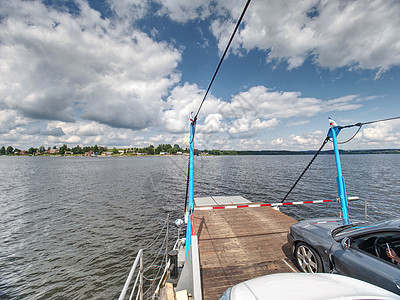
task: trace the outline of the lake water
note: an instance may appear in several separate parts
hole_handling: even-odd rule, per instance
[[[145,251],[145,264],[157,260],[161,239],[153,242],[162,228],[169,213],[171,225],[177,217],[182,219],[184,207],[188,157],[137,157],[105,158],[67,157],[2,157],[0,159],[0,299],[115,299],[119,295],[138,250],[153,245]],[[280,202],[310,160],[311,156],[217,156],[213,157],[195,157],[195,197],[214,195],[241,195],[254,202]],[[349,214],[351,218],[377,220],[400,216],[399,186],[400,155],[344,155],[342,159],[343,174],[345,178],[348,196],[359,196],[361,200],[349,203]],[[294,201],[331,199],[336,197],[336,170],[333,156],[320,155],[286,201]],[[297,219],[322,216],[335,216],[340,209],[338,203],[326,203],[282,208],[282,211]],[[175,229],[171,226],[170,247],[176,236]],[[367,201],[369,217],[365,217],[365,205]]]

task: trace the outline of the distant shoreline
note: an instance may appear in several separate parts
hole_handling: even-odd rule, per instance
[[[208,153],[207,150],[199,151],[197,150],[196,156],[256,156],[264,155],[266,156],[281,155],[313,155],[317,152],[313,150],[307,151],[300,151],[278,150],[221,150],[216,153],[212,151],[214,153]],[[150,156],[165,157],[188,156],[188,153],[178,154],[136,154],[126,153],[107,155],[95,155],[73,154],[65,154],[63,155],[58,153],[56,154],[44,154],[36,155],[24,154],[0,155],[3,156],[27,156],[50,157],[105,157],[103,158],[112,157],[139,157]],[[339,150],[340,155],[373,154],[400,154],[400,149],[374,149],[370,150]],[[334,153],[333,150],[327,150],[322,152],[321,150],[320,155],[331,155]]]
[[[237,151],[237,155],[312,155],[316,153],[316,150],[304,151],[281,151],[269,150],[253,151]],[[339,150],[340,155],[353,154],[400,154],[400,149],[374,149],[370,150]],[[335,150],[320,151],[321,155],[333,154]]]

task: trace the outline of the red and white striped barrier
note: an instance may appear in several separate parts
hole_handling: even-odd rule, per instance
[[[293,202],[275,203],[271,203],[249,204],[232,205],[216,206],[203,206],[205,207],[198,206],[193,209],[195,210],[204,210],[225,209],[245,208],[264,207],[276,207],[290,205],[312,204],[322,203],[333,202],[338,202],[338,199],[326,199],[328,200],[323,200],[303,201]],[[359,197],[348,197],[348,201],[360,200],[359,199]]]

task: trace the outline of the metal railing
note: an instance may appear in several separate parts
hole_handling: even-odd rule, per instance
[[[137,299],[143,300],[143,249],[140,249],[137,255],[124,286],[122,291],[119,297],[119,300],[124,300],[127,293],[134,274],[136,269],[139,263],[139,270],[137,275],[136,276],[135,282],[131,292],[129,300],[130,299],[131,300],[133,296],[137,286],[138,280],[139,282],[139,286],[136,298]]]

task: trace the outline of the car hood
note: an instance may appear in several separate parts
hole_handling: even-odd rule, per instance
[[[319,231],[323,232],[330,231],[341,226],[345,225],[343,219],[337,218],[319,218],[317,219],[309,219],[301,221],[293,225],[292,224],[292,228],[305,229],[308,231]]]
[[[288,273],[282,273],[268,275],[246,281],[238,284],[227,290],[219,300],[231,299],[229,300],[250,299],[296,299],[300,300],[305,299],[309,300],[312,299],[342,299],[400,299],[397,295],[368,283],[352,278],[335,274],[328,274]]]

